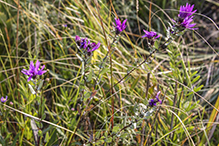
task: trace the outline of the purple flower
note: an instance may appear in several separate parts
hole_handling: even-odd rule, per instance
[[[162,92],[159,91],[156,96],[157,101],[161,102],[159,103],[162,104],[162,102],[159,98],[159,94]]]
[[[75,42],[76,42],[79,47],[80,45],[80,41],[81,43],[80,37],[76,35],[75,38]]]
[[[186,6],[180,6],[180,11],[178,15],[178,17],[185,19],[185,18],[190,16],[198,10],[194,10],[192,13],[192,11],[194,7],[194,5],[191,6],[191,5],[187,3]]]
[[[29,70],[23,69],[21,72],[24,74],[28,75],[29,77],[27,81],[29,82],[31,79],[32,78],[36,78],[37,75],[41,75],[45,73],[46,72],[48,71],[44,70],[43,70],[45,66],[44,64],[41,69],[40,71],[39,69],[40,63],[41,62],[37,60],[36,63],[36,68],[34,65],[33,61],[30,62]]]
[[[4,103],[7,101],[8,96],[5,97],[7,98],[1,97],[1,102]]]
[[[149,100],[149,104],[151,107],[156,106],[156,103],[159,102],[160,102],[161,105],[162,103],[162,102],[159,98],[159,94],[162,92],[159,91],[156,96],[156,99],[151,99]]]
[[[76,35],[75,38],[76,43],[78,41],[80,41],[80,37]]]
[[[80,48],[82,48],[86,49],[87,47],[90,42],[89,40],[87,43],[87,38],[83,38],[85,39],[81,39],[80,46]]]
[[[143,30],[145,33],[146,34],[142,36],[142,38],[147,37],[149,39],[156,39],[160,37],[161,36],[156,34],[158,33],[151,31],[151,32],[144,30]]]
[[[176,24],[172,27],[177,27],[180,31],[185,29],[185,28],[193,30],[199,29],[197,28],[193,28],[196,24],[197,23],[190,24],[193,20],[193,16],[190,16],[198,10],[194,10],[193,12],[194,5],[191,6],[191,5],[187,3],[186,6],[180,6],[180,12],[179,12],[177,21],[173,20],[173,22]]]
[[[149,104],[151,107],[156,106],[156,101],[154,99],[150,99]]]
[[[199,28],[191,28],[193,27],[197,24],[196,23],[190,24],[193,20],[193,16],[189,17],[186,17],[181,24],[181,26],[183,26],[185,28],[193,30],[197,30]]]
[[[89,56],[91,55],[91,53],[100,47],[100,42],[97,43],[97,44],[93,42],[92,44],[89,39],[88,41],[87,38],[82,39],[81,40],[79,36],[75,36],[75,41],[80,48],[80,49],[84,48],[82,49],[86,49]]]
[[[96,45],[96,43],[92,43],[88,46],[91,46],[87,48],[87,52],[92,52],[99,48],[100,47],[100,43],[99,41]]]
[[[118,19],[115,18],[115,23],[113,23],[114,26],[116,30],[116,33],[117,35],[122,32],[126,27],[125,23],[126,23],[127,19],[124,20],[122,24],[118,17]],[[115,24],[116,23],[116,24]]]

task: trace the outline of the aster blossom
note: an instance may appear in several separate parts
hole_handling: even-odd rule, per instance
[[[40,61],[38,60],[37,59],[35,66],[34,65],[33,61],[30,61],[30,63],[29,70],[23,69],[21,72],[24,74],[29,76],[28,80],[27,78],[28,83],[31,79],[32,78],[34,78],[35,79],[37,75],[42,75],[46,72],[48,71],[44,70],[43,70],[45,66],[44,64],[40,70],[39,69],[40,65]]]
[[[87,52],[89,56],[90,56],[92,52],[96,50],[100,47],[101,43],[99,41],[97,44],[93,42],[94,43],[89,42],[91,41],[86,38],[80,39],[80,37],[76,35],[75,37],[75,41],[77,45],[78,45],[80,49],[86,49]]]
[[[148,44],[153,46],[155,41],[155,39],[159,38],[161,36],[159,35],[155,32],[151,31],[150,32],[145,30],[143,30],[145,33],[146,34],[141,37],[144,38],[144,37],[148,38],[149,42],[150,43]]]
[[[4,103],[7,101],[8,96],[5,97],[7,98],[1,97],[1,102]]]
[[[193,21],[193,17],[192,14],[193,14],[198,10],[194,10],[193,12],[194,5],[191,5],[187,3],[186,6],[180,6],[180,12],[179,12],[177,21],[173,20],[174,24],[175,23],[174,27],[177,27],[180,31],[185,29],[185,28],[193,30],[195,30],[198,28],[193,28],[196,24],[197,23],[189,24]]]
[[[145,33],[146,34],[142,36],[142,38],[147,37],[145,38],[152,39],[156,39],[160,37],[161,36],[156,34],[158,33],[151,31],[151,32],[144,30],[143,30]]]
[[[162,103],[162,102],[159,98],[159,94],[162,92],[159,91],[156,96],[155,99],[151,99],[149,100],[149,104],[151,107],[156,106],[156,103],[159,102],[160,102],[161,105]]]
[[[188,29],[195,30],[199,28],[193,28],[196,24],[197,23],[190,24],[193,20],[193,16],[189,17],[186,17],[181,24],[181,26],[182,26]]]
[[[186,19],[185,18],[190,16],[198,10],[194,10],[193,12],[194,5],[191,6],[191,5],[187,3],[186,6],[180,6],[180,11],[178,15],[179,19],[180,18]]]
[[[114,28],[115,27],[116,30],[116,33],[117,35],[122,32],[126,28],[126,25],[125,24],[127,20],[126,18],[122,23],[121,22],[119,18],[117,19],[115,18],[115,23],[113,23]],[[116,23],[116,24],[115,24]]]

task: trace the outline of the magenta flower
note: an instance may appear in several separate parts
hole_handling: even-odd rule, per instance
[[[31,79],[32,78],[34,78],[35,79],[37,75],[41,75],[45,73],[46,72],[48,71],[44,70],[43,70],[45,66],[44,64],[40,70],[39,69],[40,65],[40,61],[37,60],[36,63],[36,68],[34,65],[33,61],[30,62],[29,70],[23,69],[21,72],[24,74],[29,76],[28,80],[27,78],[28,83]]]
[[[178,15],[178,17],[185,19],[185,18],[190,16],[198,10],[194,10],[192,13],[192,11],[194,7],[194,5],[191,6],[191,5],[187,3],[186,6],[180,6],[180,11]]]
[[[149,32],[145,30],[143,30],[145,33],[146,34],[142,36],[142,38],[147,37],[149,39],[156,39],[160,37],[161,36],[156,34],[158,33],[152,31],[150,32]]]
[[[199,29],[197,28],[193,28],[196,24],[197,23],[190,24],[193,20],[193,16],[190,16],[198,10],[194,10],[193,12],[194,5],[191,6],[191,5],[187,3],[186,6],[180,6],[180,12],[179,12],[177,21],[173,20],[173,22],[176,24],[172,27],[177,27],[180,31],[185,29],[185,28],[193,30]]]
[[[149,100],[149,104],[151,107],[156,106],[156,103],[159,102],[160,102],[161,105],[162,103],[162,102],[159,98],[160,91],[159,91],[156,96],[156,99],[151,99]]]
[[[124,20],[122,24],[118,17],[118,19],[115,18],[115,23],[113,23],[114,26],[116,30],[116,33],[117,35],[122,32],[126,27],[125,23],[126,23],[127,19]],[[116,24],[115,24],[116,23]]]
[[[144,30],[143,30],[145,33],[146,34],[141,37],[144,38],[144,37],[148,38],[149,43],[148,41],[149,45],[153,46],[155,41],[155,39],[159,38],[161,36],[159,35],[155,32],[151,31],[151,32]]]
[[[7,98],[1,97],[1,102],[4,103],[7,101],[8,96],[5,97]]]
[[[186,17],[181,24],[181,26],[183,26],[185,28],[193,30],[197,30],[199,28],[193,28],[196,24],[197,23],[189,24],[193,21],[192,17],[193,19],[193,16],[189,17]]]

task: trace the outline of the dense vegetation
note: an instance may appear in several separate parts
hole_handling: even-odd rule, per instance
[[[0,107],[0,145],[44,145],[48,146],[63,145],[177,145],[217,145],[219,134],[218,124],[219,120],[218,112],[219,108],[219,63],[218,59],[219,41],[219,15],[219,3],[211,0],[192,1],[162,0],[151,1],[143,0],[53,0],[48,1],[40,0],[1,0],[0,5],[0,93],[1,98]],[[191,29],[187,26],[181,26],[179,15],[180,6],[185,6],[187,2],[194,6],[195,12],[192,17],[195,30]],[[116,27],[119,22],[114,19],[118,18],[126,25],[125,29]],[[156,36],[150,37],[143,30],[156,32]]]

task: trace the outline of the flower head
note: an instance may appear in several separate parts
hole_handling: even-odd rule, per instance
[[[159,102],[160,102],[161,105],[162,103],[162,102],[159,98],[159,94],[161,93],[160,90],[157,94],[155,99],[151,99],[149,100],[149,104],[151,107],[156,106],[156,103]]]
[[[149,104],[151,107],[156,106],[156,101],[154,99],[150,99]]]
[[[156,39],[160,37],[161,36],[156,34],[158,33],[151,31],[151,32],[144,30],[143,30],[145,33],[146,34],[142,36],[142,38],[147,37],[149,39]]]
[[[32,78],[36,78],[37,75],[41,75],[45,73],[46,72],[48,71],[44,70],[43,70],[45,66],[44,64],[40,70],[39,69],[40,65],[40,61],[38,60],[37,60],[35,65],[36,65],[35,67],[33,61],[30,62],[29,70],[23,69],[21,72],[24,74],[28,75],[29,77],[27,81],[29,82],[31,79]]]
[[[115,23],[113,23],[114,26],[116,30],[116,33],[117,35],[122,32],[126,27],[125,23],[126,23],[127,19],[124,20],[122,24],[118,17],[118,19],[115,18]],[[115,24],[116,23],[116,24]]]
[[[172,27],[175,27],[179,29],[181,31],[185,29],[185,28],[193,30],[195,30],[198,28],[193,28],[196,24],[197,23],[190,24],[193,20],[193,16],[190,16],[198,10],[194,10],[193,12],[194,5],[191,5],[187,3],[186,6],[180,6],[180,12],[179,12],[177,21],[174,20],[172,21],[176,24]]]
[[[1,102],[4,103],[7,101],[8,96],[5,97],[7,98],[1,97]]]
[[[197,23],[190,24],[193,20],[193,16],[189,17],[186,17],[181,24],[182,27],[193,30],[199,29],[197,28],[193,28],[196,24]]]
[[[180,6],[180,11],[178,15],[178,17],[185,19],[185,18],[190,16],[198,10],[194,10],[192,13],[192,11],[194,7],[194,5],[191,6],[191,5],[187,3],[186,6]]]
[[[91,41],[86,38],[80,39],[79,35],[78,37],[77,35],[75,38],[75,41],[80,48],[80,49],[84,48],[82,49],[86,49],[89,56],[91,55],[91,53],[100,47],[100,42],[97,43],[97,44],[93,42],[94,43],[89,42]]]
[[[150,43],[148,44],[153,46],[155,41],[155,39],[159,38],[161,36],[159,35],[155,32],[151,31],[151,32],[144,30],[143,30],[145,33],[146,34],[141,37],[144,38],[144,37],[148,38],[149,42]]]
[[[98,44],[94,43],[90,43],[87,48],[87,52],[92,52],[99,48],[100,46],[100,42],[96,43]]]

